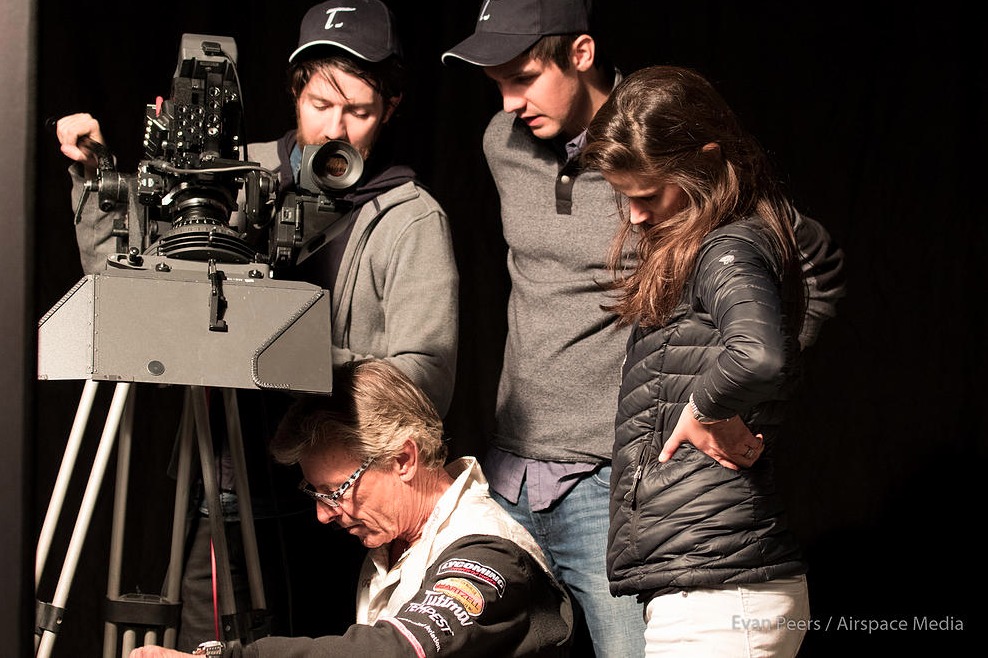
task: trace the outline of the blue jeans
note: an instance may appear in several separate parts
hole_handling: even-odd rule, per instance
[[[613,597],[609,592],[605,568],[605,556],[609,518],[609,482],[611,467],[607,464],[583,479],[565,496],[547,510],[532,512],[528,502],[527,483],[523,485],[517,506],[511,503],[492,490],[491,495],[519,522],[531,533],[541,547],[557,579],[566,586],[583,611],[597,658],[630,658],[643,656],[645,624],[642,605],[633,597]]]

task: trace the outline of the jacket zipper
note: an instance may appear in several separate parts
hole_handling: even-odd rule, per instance
[[[643,474],[645,464],[649,453],[650,439],[643,440],[643,446],[639,456],[637,465],[633,477],[630,489],[625,496],[625,500],[630,502],[632,511],[637,508],[637,490]]]

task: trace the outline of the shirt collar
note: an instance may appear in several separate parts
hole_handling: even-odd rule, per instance
[[[586,128],[583,131],[565,144],[565,148],[567,161],[575,159],[579,156],[586,144]],[[623,78],[620,70],[615,69],[614,80],[611,92],[616,88]]]

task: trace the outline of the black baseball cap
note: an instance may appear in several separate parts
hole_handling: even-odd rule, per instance
[[[393,17],[388,7],[378,0],[330,0],[316,5],[309,9],[304,16],[300,28],[299,45],[289,58],[289,62],[294,62],[305,51],[320,46],[330,46],[340,48],[366,61],[379,62],[392,55],[400,55],[401,51]]]
[[[448,63],[448,58],[457,58],[468,63],[484,67],[500,65],[513,59],[530,48],[545,35],[588,33],[589,27],[587,0],[484,0],[474,33],[469,37],[442,55],[442,63]]]

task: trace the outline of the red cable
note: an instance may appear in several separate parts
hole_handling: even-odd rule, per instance
[[[214,622],[214,626],[215,640],[221,641],[220,632],[218,590],[218,585],[216,563],[214,543],[210,538],[211,575]],[[209,387],[205,387],[204,391],[207,409],[208,409],[211,390]]]

